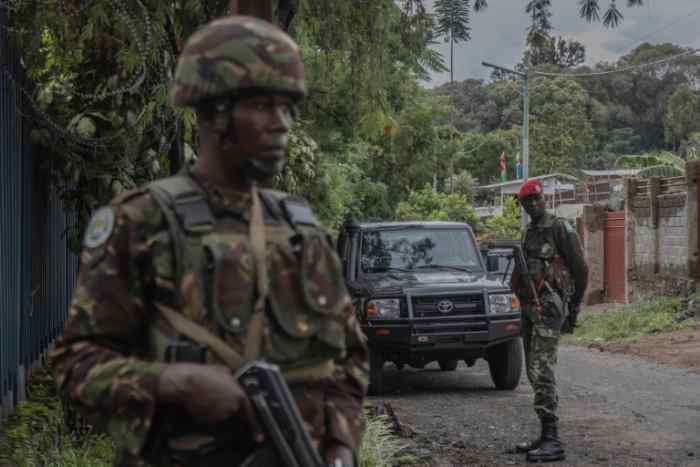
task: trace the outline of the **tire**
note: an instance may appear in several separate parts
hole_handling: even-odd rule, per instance
[[[440,360],[438,361],[440,369],[443,371],[452,371],[456,370],[457,366],[458,366],[459,360],[455,359],[451,359],[449,360]]]
[[[368,393],[372,395],[379,395],[383,393],[384,389],[384,376],[383,371],[385,360],[383,353],[379,350],[375,349],[370,349],[369,355],[370,371],[370,382],[368,390]]]
[[[504,390],[513,390],[519,385],[523,363],[523,353],[521,339],[517,338],[500,344],[489,349],[487,355],[490,372],[492,380],[497,389]]]

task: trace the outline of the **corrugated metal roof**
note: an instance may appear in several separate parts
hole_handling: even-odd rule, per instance
[[[638,174],[642,169],[611,169],[607,170],[581,170],[586,175],[594,177],[597,176],[622,176],[620,177],[628,176],[634,176]]]
[[[476,187],[476,189],[492,189],[510,186],[518,186],[518,187],[524,183],[524,179],[517,179],[515,180],[510,180],[510,181]],[[551,179],[559,179],[571,181],[579,181],[576,177],[569,175],[565,174],[555,173],[556,174],[551,174],[532,177],[529,177],[530,180],[535,179],[543,180],[543,181]]]

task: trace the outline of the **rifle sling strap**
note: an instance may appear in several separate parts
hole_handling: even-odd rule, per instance
[[[198,344],[207,346],[214,354],[234,372],[242,365],[244,361],[240,354],[233,349],[223,340],[205,328],[175,311],[164,307],[158,307],[161,314],[175,330]]]
[[[242,365],[244,361],[240,354],[232,348],[228,344],[205,328],[187,318],[174,310],[164,307],[159,307],[160,313],[177,332],[198,343],[206,346],[225,364],[235,373]],[[287,369],[282,372],[285,379],[288,383],[319,381],[333,376],[335,369],[335,362],[331,359],[326,359],[314,365],[297,368]]]

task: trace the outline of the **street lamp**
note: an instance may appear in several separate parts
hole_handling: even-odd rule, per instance
[[[523,82],[523,119],[522,138],[523,160],[523,183],[527,182],[529,175],[528,167],[529,163],[529,86],[528,69],[526,68],[524,73],[496,65],[486,62],[482,62],[483,66],[495,69],[507,73],[515,75],[521,78]],[[521,208],[521,216],[523,229],[525,229],[527,225],[527,215]]]

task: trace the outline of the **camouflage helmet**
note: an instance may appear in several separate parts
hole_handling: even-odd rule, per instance
[[[170,102],[177,107],[191,106],[195,107],[203,101],[215,98],[259,91],[284,93],[300,99],[306,95],[303,66],[298,45],[283,31],[269,22],[249,16],[229,16],[209,23],[191,36],[186,43],[179,59],[170,93]]]

